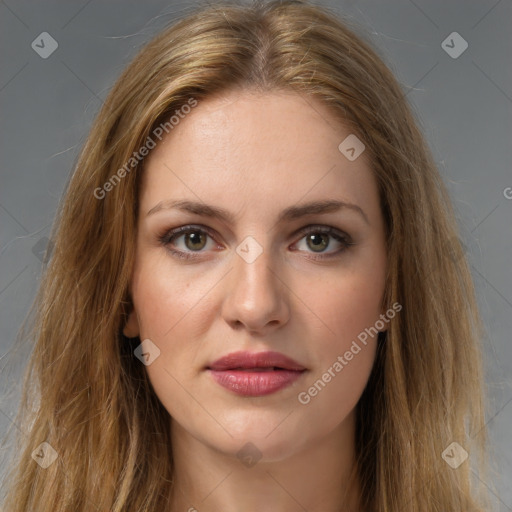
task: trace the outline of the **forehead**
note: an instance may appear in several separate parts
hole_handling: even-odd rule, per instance
[[[377,199],[373,175],[364,152],[354,161],[348,160],[337,147],[351,134],[350,129],[334,116],[326,105],[315,98],[291,92],[258,93],[240,90],[217,95],[201,101],[174,126],[172,130],[147,157],[143,179],[141,206],[147,210],[157,201],[184,196],[209,202],[232,203],[235,210],[248,202],[261,205],[276,201],[294,202],[303,198],[312,200],[335,194],[338,199],[367,203]]]

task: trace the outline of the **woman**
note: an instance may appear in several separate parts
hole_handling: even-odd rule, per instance
[[[71,179],[54,230],[55,250],[41,285],[34,334],[36,342],[25,379],[24,398],[17,424],[22,426],[18,464],[12,467],[6,511],[235,511],[475,511],[487,506],[472,487],[470,464],[484,474],[486,441],[480,351],[481,328],[470,275],[459,241],[449,197],[398,83],[372,48],[329,11],[304,2],[286,1],[242,6],[227,2],[199,9],[162,32],[143,49],[118,80],[98,116]]]

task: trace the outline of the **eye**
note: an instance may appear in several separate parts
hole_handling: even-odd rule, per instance
[[[297,242],[291,246],[293,251],[302,250],[313,253],[312,259],[321,260],[335,257],[346,250],[349,246],[354,245],[349,235],[330,226],[309,226],[298,232],[304,236]],[[203,249],[207,248],[208,238],[214,239],[214,234],[208,227],[187,225],[167,231],[162,234],[158,237],[159,242],[175,256],[181,259],[192,259],[199,256]],[[326,249],[338,245],[337,250],[327,252]],[[331,242],[334,238],[335,243]],[[304,239],[305,243],[301,244]],[[177,242],[181,239],[181,243]]]
[[[191,226],[183,226],[166,232],[158,238],[161,244],[165,246],[174,255],[183,259],[190,259],[195,257],[194,252],[201,252],[206,246],[208,237],[213,238],[213,234],[206,228]],[[182,238],[182,244],[177,243],[175,242]],[[178,250],[174,248],[178,246]]]
[[[309,226],[300,232],[306,235],[294,245],[300,248],[305,248],[308,253],[310,249],[316,256],[312,259],[327,259],[337,256],[354,244],[348,235],[330,226]],[[338,249],[330,252],[326,252],[326,248],[338,245]],[[331,243],[334,238],[335,244]],[[303,244],[299,243],[304,240]]]

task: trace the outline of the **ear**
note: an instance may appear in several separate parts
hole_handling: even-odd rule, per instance
[[[128,319],[123,329],[123,334],[128,338],[134,338],[140,335],[140,327],[138,321],[137,315],[133,306],[132,305],[132,309],[129,314]]]

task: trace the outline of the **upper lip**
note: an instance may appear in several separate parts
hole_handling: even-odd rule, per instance
[[[278,352],[269,351],[263,352],[256,352],[241,351],[228,354],[211,363],[207,368],[213,370],[227,370],[238,369],[265,368],[272,367],[289,370],[302,371],[306,368],[292,359]]]

